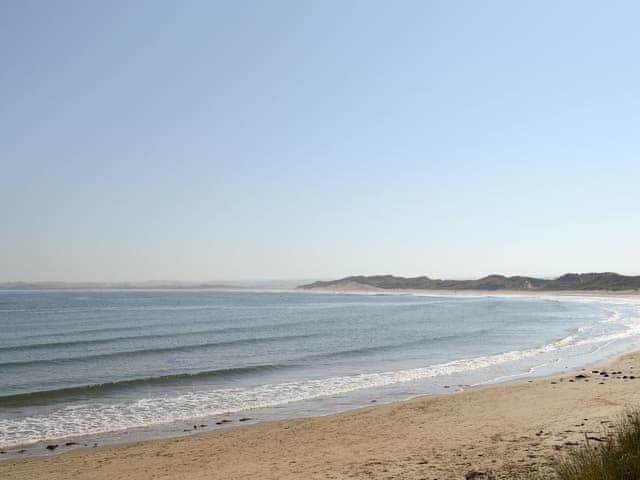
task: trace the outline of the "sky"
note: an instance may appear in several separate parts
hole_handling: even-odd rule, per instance
[[[316,279],[359,274],[427,275],[436,278],[471,278],[493,273],[555,276],[567,272],[613,271],[640,274],[640,6],[639,2],[539,1],[224,1],[55,1],[8,0],[0,3],[0,281],[84,281]]]

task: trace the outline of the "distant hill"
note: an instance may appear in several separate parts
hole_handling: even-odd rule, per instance
[[[524,291],[613,291],[640,290],[640,276],[627,276],[614,273],[607,272],[603,273],[568,273],[554,279],[545,279],[523,276],[515,276],[491,275],[475,280],[448,280],[434,279],[424,276],[407,278],[390,275],[362,276],[353,276],[331,281],[320,281],[300,286],[299,289],[310,290],[356,290],[360,288],[364,290],[380,289],[391,290],[477,290],[494,291],[501,290]]]

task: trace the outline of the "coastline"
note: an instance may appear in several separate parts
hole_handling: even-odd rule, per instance
[[[640,291],[636,290],[556,290],[475,290],[471,289],[459,290],[447,290],[405,289],[386,289],[357,284],[338,288],[330,287],[299,288],[292,291],[307,293],[330,294],[368,294],[411,295],[440,296],[561,296],[590,297],[601,297],[605,298],[609,297],[634,298],[640,297]]]
[[[417,397],[409,400],[317,417],[266,422],[180,437],[76,450],[50,457],[33,457],[0,462],[0,477],[10,479],[48,478],[52,479],[171,478],[201,479],[252,478],[277,479],[310,478],[439,478],[463,478],[469,471],[492,472],[495,478],[511,478],[518,472],[546,470],[553,456],[583,441],[586,436],[601,438],[610,422],[630,407],[640,405],[640,349],[636,349],[575,371],[544,377],[519,379],[503,383],[471,387],[458,392]]]

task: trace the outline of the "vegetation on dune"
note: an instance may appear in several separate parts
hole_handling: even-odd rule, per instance
[[[556,478],[560,480],[636,480],[640,479],[640,410],[635,410],[621,418],[612,432],[602,441],[587,441],[583,446],[571,451],[557,461],[554,467]]]
[[[429,290],[496,290],[549,291],[572,290],[606,290],[611,291],[640,290],[640,276],[627,276],[609,272],[603,273],[569,273],[554,279],[545,279],[523,276],[515,276],[491,275],[475,280],[448,280],[434,279],[424,276],[408,278],[389,275],[363,276],[353,276],[331,281],[320,281],[299,287],[305,289],[340,287],[347,283],[384,289]]]

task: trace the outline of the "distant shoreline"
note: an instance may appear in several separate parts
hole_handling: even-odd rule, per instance
[[[54,293],[57,292],[244,292],[248,293],[267,292],[293,292],[298,291],[294,288],[244,287],[221,286],[219,287],[128,287],[124,288],[120,287],[81,287],[49,288],[36,287],[24,288],[0,288],[0,293],[7,292],[5,293],[50,292]]]
[[[551,290],[476,290],[469,289],[461,290],[429,290],[407,289],[357,288],[344,288],[319,287],[307,289],[298,289],[295,291],[308,293],[329,294],[356,294],[421,295],[448,296],[569,296],[592,297],[640,297],[640,291],[636,290],[624,290],[620,291],[612,290],[561,290],[557,291]]]
[[[195,292],[202,291],[235,291],[244,292],[267,291],[282,291],[285,289],[262,289],[246,287],[147,287],[130,287],[125,288],[117,287],[76,287],[54,288],[42,288],[35,287],[31,288],[0,288],[0,292],[77,292],[148,292],[191,291]]]

